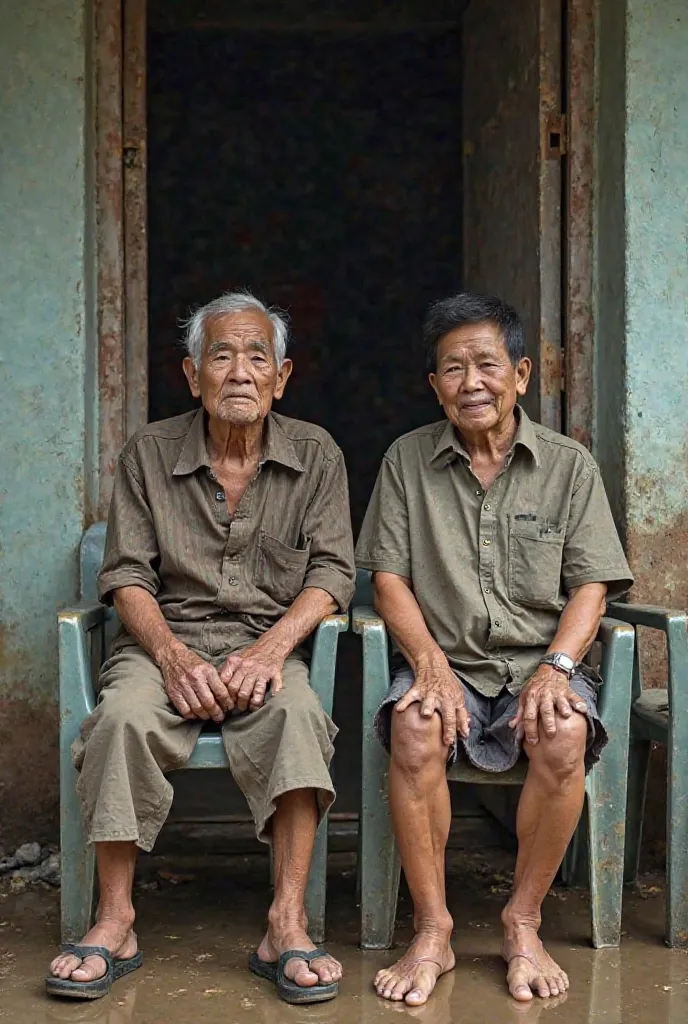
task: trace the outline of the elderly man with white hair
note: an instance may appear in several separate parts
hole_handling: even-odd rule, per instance
[[[304,905],[305,888],[317,825],[335,798],[329,771],[336,729],[309,686],[307,639],[326,615],[349,606],[355,575],[346,475],[342,454],[328,434],[316,426],[275,414],[271,405],[283,395],[293,365],[286,357],[287,328],[283,318],[247,293],[231,293],[203,306],[187,323],[184,368],[192,394],[203,403],[198,410],[144,427],[124,446],[117,467],[98,593],[117,610],[123,626],[100,673],[98,706],[85,721],[73,749],[86,836],[95,846],[100,894],[97,922],[78,945],[64,947],[45,980],[50,995],[95,998],[108,992],[113,980],[140,966],[131,892],[138,849],[150,851],[171,807],[173,789],[164,774],[187,763],[205,720],[220,723],[231,772],[248,800],[259,839],[273,844],[276,885],[265,937],[249,963],[254,973],[276,982],[281,997],[297,1002],[319,1001],[336,996],[342,966],[309,940]]]

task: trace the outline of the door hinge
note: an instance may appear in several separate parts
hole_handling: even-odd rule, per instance
[[[550,160],[559,159],[567,153],[567,132],[566,115],[562,113],[550,112],[547,116],[544,123],[543,154],[544,158]]]

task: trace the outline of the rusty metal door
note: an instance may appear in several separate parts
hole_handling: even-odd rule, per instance
[[[562,107],[562,0],[472,0],[465,12],[463,25],[464,225],[465,287],[497,294],[513,304],[524,318],[528,353],[535,367],[525,405],[530,415],[557,431],[562,427],[562,156],[566,145]]]
[[[98,491],[92,519],[106,516],[117,456],[129,436],[147,420],[148,396],[148,374],[147,333],[148,305],[146,207],[146,0],[100,0],[95,9],[96,59],[96,164],[98,299],[99,476]]]

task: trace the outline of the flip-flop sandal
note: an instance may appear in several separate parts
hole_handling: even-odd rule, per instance
[[[141,966],[143,962],[143,956],[140,950],[131,958],[114,958],[111,952],[104,947],[73,944],[69,943],[61,945],[61,952],[74,955],[82,961],[91,956],[99,956],[106,962],[107,972],[101,977],[88,982],[80,982],[48,975],[45,980],[47,994],[63,998],[86,999],[92,1000],[102,998],[110,992],[113,983]]]
[[[329,955],[326,950],[319,948],[310,952],[299,950],[290,950],[282,954],[278,961],[261,961],[255,952],[249,957],[249,969],[256,975],[275,984],[279,995],[284,1001],[292,1005],[324,1002],[333,999],[338,995],[339,987],[338,982],[316,985],[308,987],[300,986],[285,976],[284,971],[287,962],[292,959],[300,959],[309,962]]]

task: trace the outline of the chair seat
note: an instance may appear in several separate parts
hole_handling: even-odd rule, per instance
[[[189,769],[220,768],[228,768],[229,764],[220,731],[208,731],[204,730],[199,737],[193,752],[186,766]]]
[[[641,695],[632,705],[632,721],[633,733],[642,737],[659,742],[666,742],[669,725],[669,702],[667,689],[647,689],[643,690]]]
[[[500,772],[491,772],[482,770],[464,761],[459,761],[448,770],[447,776],[450,781],[475,784],[512,785],[522,785],[525,780],[527,769],[527,758],[522,755],[514,767],[506,771]]]

